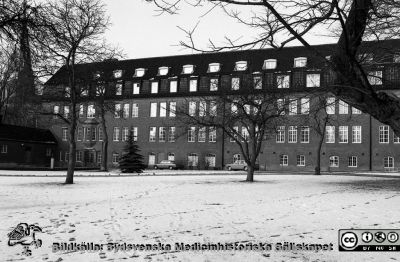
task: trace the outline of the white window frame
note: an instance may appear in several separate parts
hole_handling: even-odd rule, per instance
[[[157,94],[158,92],[159,86],[159,82],[157,81],[151,81],[151,94]]]
[[[348,126],[339,126],[339,141],[337,142],[342,143],[348,143]]]
[[[133,86],[133,94],[135,95],[139,95],[140,93],[140,83],[138,82],[134,82],[132,86]]]
[[[143,77],[145,75],[146,71],[146,69],[144,68],[136,68],[135,71],[134,77]]]
[[[272,69],[276,69],[277,67],[277,59],[266,59],[268,60],[264,60],[263,67],[264,70]]]
[[[219,63],[210,63],[208,67],[208,72],[211,73],[219,72],[221,68],[221,64]]]
[[[308,126],[301,126],[300,131],[300,143],[309,143],[310,141],[310,127]]]
[[[321,75],[318,73],[315,73],[311,74],[307,74],[306,77],[306,86],[307,88],[311,88],[320,87],[321,79]]]
[[[285,128],[286,130],[285,126],[278,126],[277,130],[276,139],[276,143],[285,143]]]
[[[385,158],[384,156],[384,168],[394,168],[394,157],[390,156],[386,156]]]
[[[296,160],[297,160],[296,163],[297,161],[297,166],[301,167],[305,167],[305,155],[297,155]]]
[[[289,115],[297,115],[298,113],[298,104],[297,99],[291,99],[289,103]]]
[[[379,125],[379,143],[382,144],[389,144],[389,139],[390,141],[389,135],[390,137],[389,130],[389,126],[385,125],[381,125],[380,127]]]
[[[332,168],[338,168],[340,163],[339,160],[340,162],[339,156],[330,156],[329,159],[329,167]]]
[[[132,106],[132,118],[137,118],[139,114],[139,105],[137,103],[133,103]]]
[[[167,138],[167,128],[165,127],[159,127],[159,134],[158,141],[161,142],[166,142]]]
[[[160,106],[159,109],[160,107],[159,117],[166,117],[167,115],[167,102],[160,102]]]
[[[198,80],[196,79],[189,79],[189,92],[197,92],[198,86]]]
[[[328,97],[326,100],[326,113],[329,115],[333,115],[337,112],[335,112],[336,106],[336,101],[335,97]]]
[[[157,117],[157,113],[158,105],[156,102],[152,102],[150,105],[150,117],[155,118],[153,117]]]
[[[349,112],[349,105],[345,102],[341,100],[339,100],[339,114],[343,115],[344,114],[348,114]]]
[[[335,126],[326,126],[325,137],[325,142],[328,143],[335,143]]]
[[[358,144],[362,143],[362,126],[352,126],[352,143]]]
[[[263,84],[262,80],[262,76],[260,75],[256,75],[258,76],[253,76],[253,86],[255,90],[261,90],[262,88],[262,84]]]
[[[300,110],[302,115],[308,115],[310,111],[310,98],[301,98],[300,103],[301,110]]]
[[[175,137],[176,127],[169,127],[168,130],[168,142],[175,142]]]
[[[231,80],[231,90],[234,90],[235,91],[240,89],[240,78],[238,77],[232,77]]]
[[[189,127],[188,131],[187,142],[192,143],[196,141],[196,127]]]
[[[296,57],[298,58],[294,58],[294,68],[299,68],[306,67],[307,65],[307,57]]]
[[[114,127],[113,130],[113,141],[116,142],[120,141],[120,127]]]
[[[288,143],[297,143],[297,137],[298,133],[297,130],[297,126],[289,126],[288,129]]]
[[[216,128],[214,127],[209,127],[209,142],[214,143],[215,143],[217,139],[217,135]]]
[[[214,77],[212,78],[210,78],[209,83],[210,85],[209,90],[213,92],[218,91],[219,85],[219,79]]]
[[[163,67],[159,67],[158,70],[158,75],[163,76],[167,75],[169,72],[169,70],[170,68],[166,66],[161,66]]]
[[[120,118],[121,114],[121,104],[115,104],[114,117],[115,118]]]
[[[237,61],[235,64],[235,69],[233,70],[238,71],[243,71],[247,70],[248,66],[248,65],[247,61]]]
[[[283,166],[288,166],[288,155],[282,155],[284,154],[280,155],[280,164],[281,168]]]
[[[194,65],[189,64],[187,65],[183,65],[182,70],[182,74],[192,74],[194,71]]]
[[[169,85],[169,92],[172,93],[177,93],[178,81],[176,80],[170,80]]]
[[[157,131],[157,127],[150,127],[149,130],[149,142],[156,142]]]
[[[355,168],[359,167],[358,166],[358,157],[356,156],[349,156],[348,161],[348,167]]]
[[[206,127],[200,127],[198,130],[198,142],[206,142]]]
[[[290,75],[285,75],[281,74],[276,76],[276,84],[278,89],[286,89],[290,88]]]

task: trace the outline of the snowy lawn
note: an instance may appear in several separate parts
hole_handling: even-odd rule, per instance
[[[125,259],[136,261],[323,261],[399,261],[399,253],[338,253],[338,228],[400,228],[400,178],[350,176],[272,175],[256,176],[257,182],[251,184],[242,182],[245,176],[229,175],[212,175],[207,176],[143,176],[121,177],[76,177],[74,185],[63,185],[64,177],[0,177],[0,247],[1,261],[118,261]],[[312,244],[333,244],[334,251],[175,251],[175,242],[188,244],[201,243],[275,243],[284,241]],[[52,242],[91,242],[102,244],[112,242],[132,244],[171,244],[172,251],[123,251],[117,252],[104,250],[99,252],[52,252]],[[7,235],[19,222],[36,223],[44,230],[36,236],[44,241],[41,248],[32,248],[32,257],[21,256],[22,245],[7,247]]]

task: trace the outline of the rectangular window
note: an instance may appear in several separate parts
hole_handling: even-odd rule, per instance
[[[169,127],[168,134],[168,141],[171,142],[175,142],[175,127]]]
[[[68,141],[68,128],[62,128],[62,141]]]
[[[357,167],[358,165],[358,161],[356,160],[358,160],[356,156],[350,156],[348,160],[348,167]]]
[[[122,95],[122,83],[117,83],[115,89],[116,93],[114,94],[118,95]]]
[[[67,86],[66,86],[64,90],[64,96],[66,97],[70,97],[71,92],[71,88]]]
[[[112,163],[115,165],[119,163],[119,154],[117,153],[113,153],[112,156]]]
[[[215,117],[217,114],[217,105],[215,101],[210,101],[210,106],[209,115]]]
[[[8,151],[8,145],[4,145],[4,143],[1,148],[1,152],[2,154],[6,154]]]
[[[123,118],[127,119],[128,117],[129,119],[130,111],[130,104],[124,104],[123,109]]]
[[[85,139],[86,141],[90,141],[91,137],[91,128],[90,127],[86,127],[85,130]]]
[[[310,128],[307,126],[302,126],[300,130],[301,130],[300,139],[301,139],[300,142],[303,143],[309,143],[310,132]]]
[[[386,157],[384,157],[384,168],[394,168],[394,158],[390,156]]]
[[[206,101],[200,101],[199,104],[199,117],[203,117],[206,116],[207,105]]]
[[[368,80],[371,85],[382,85],[382,71],[371,71],[373,72],[369,72],[368,76]]]
[[[248,141],[249,136],[249,132],[247,128],[243,126],[241,130],[241,135],[244,141]]]
[[[320,74],[307,74],[306,77],[306,87],[312,87],[310,88],[316,87],[320,87]]]
[[[83,152],[81,151],[76,151],[76,161],[78,162],[82,162],[83,160]]]
[[[132,118],[137,118],[138,116],[138,114],[139,108],[137,103],[133,103],[132,106]]]
[[[239,127],[238,126],[234,126],[232,130],[232,133],[234,137],[230,137],[230,142],[235,142],[235,139],[237,139],[239,131]]]
[[[209,130],[209,142],[216,142],[216,138],[217,136],[216,132],[216,128],[214,127],[210,127]]]
[[[281,115],[285,115],[286,111],[285,113],[285,100],[283,99],[277,99],[277,111],[278,111],[277,113]]]
[[[167,113],[167,103],[165,102],[161,102],[160,105],[160,115],[158,116],[162,117],[166,117]]]
[[[400,142],[400,137],[398,136],[394,133],[393,134],[393,143],[395,144],[399,144]]]
[[[156,127],[150,127],[149,136],[149,142],[155,142],[156,140]]]
[[[268,60],[264,60],[263,69],[275,69],[277,66],[277,60],[275,59],[266,59]]]
[[[59,106],[55,105],[53,108],[53,118],[56,119],[58,114],[59,114],[59,108],[60,110]]]
[[[297,143],[297,126],[289,126],[288,131],[288,143]]]
[[[70,107],[68,106],[64,106],[64,117],[67,118],[69,117],[70,113]]]
[[[157,94],[158,92],[158,82],[151,82],[151,93],[153,94]]]
[[[83,87],[81,87],[81,95],[84,96],[88,96],[89,91],[87,86]]]
[[[297,57],[299,58],[295,58],[294,61],[294,66],[295,68],[302,67],[306,67],[307,65],[307,58],[305,57]]]
[[[331,156],[329,159],[330,163],[329,161],[330,164],[328,165],[331,167],[339,167],[339,157],[337,156]]]
[[[189,116],[194,116],[196,115],[196,111],[197,103],[194,101],[190,101],[189,104]]]
[[[87,118],[94,118],[95,116],[95,109],[94,105],[88,105],[87,112]]]
[[[301,114],[309,114],[310,108],[310,99],[308,98],[301,98],[301,106],[300,104],[301,108]]]
[[[190,127],[188,130],[188,142],[195,142],[195,137],[196,127]]]
[[[197,79],[190,79],[189,86],[189,91],[192,92],[196,92],[197,90]]]
[[[118,127],[114,127],[113,130],[113,141],[119,141],[120,139],[120,128]]]
[[[77,141],[82,141],[83,137],[83,128],[82,127],[78,127],[77,132]]]
[[[349,108],[348,104],[341,100],[339,100],[339,114],[348,114]]]
[[[303,155],[297,155],[297,166],[301,166],[304,167],[305,165],[305,156]]]
[[[239,90],[240,88],[240,78],[238,77],[233,77],[231,80],[231,90]]]
[[[218,90],[218,86],[219,82],[218,78],[211,78],[210,81],[210,91],[216,91]]]
[[[326,130],[325,139],[326,143],[335,143],[335,126],[326,126]]]
[[[352,143],[362,143],[362,127],[360,126],[353,126],[352,129]]]
[[[254,89],[260,90],[261,88],[262,90],[262,77],[260,76],[254,76],[253,79],[253,83]]]
[[[166,140],[166,134],[167,136],[166,131],[166,127],[159,127],[159,142],[165,142]]]
[[[207,154],[205,158],[205,165],[209,167],[215,167],[216,157],[216,155],[214,154]]]
[[[335,113],[335,99],[334,97],[330,97],[326,99],[326,113],[330,115],[336,114]]]
[[[204,127],[200,127],[198,131],[198,142],[205,142],[206,140],[206,128]]]
[[[97,129],[94,127],[92,128],[91,139],[92,141],[96,141],[96,140],[97,136],[96,138],[97,132],[96,133]]]
[[[103,131],[102,127],[99,127],[98,130],[98,141],[103,141]]]
[[[276,143],[284,143],[285,141],[285,126],[279,126],[277,132],[276,139]]]
[[[380,126],[379,129],[379,143],[389,143],[389,126],[385,125],[384,126]]]
[[[157,117],[157,103],[151,103],[150,108],[150,117]]]
[[[176,115],[176,102],[169,102],[169,117],[175,117]]]
[[[140,94],[140,83],[133,83],[133,94],[136,95]]]
[[[348,126],[339,126],[339,143],[348,143]]]
[[[289,115],[297,115],[297,111],[298,113],[297,108],[298,110],[297,105],[297,101],[296,99],[292,99],[289,104]]]
[[[132,130],[133,141],[138,141],[138,127],[132,127],[132,129],[131,132]]]
[[[290,76],[288,75],[278,75],[276,79],[277,83],[277,88],[282,89],[284,89],[289,88],[290,84]]]
[[[280,155],[280,166],[288,166],[288,155]]]
[[[120,118],[121,112],[121,104],[115,104],[115,108],[114,115],[115,118]]]
[[[197,167],[198,165],[198,155],[194,153],[192,153],[188,155],[188,166],[191,167]]]
[[[122,132],[122,141],[127,141],[129,136],[129,128],[127,127],[123,127]]]
[[[85,105],[81,104],[79,106],[79,118],[83,118],[84,116],[84,106]]]
[[[175,93],[177,92],[177,88],[178,82],[177,80],[171,80],[170,83],[170,87],[169,85],[170,89],[170,93]]]
[[[97,163],[101,163],[102,161],[102,153],[103,152],[99,151],[97,153]]]

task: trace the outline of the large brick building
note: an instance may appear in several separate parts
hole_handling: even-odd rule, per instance
[[[101,147],[103,134],[93,102],[96,97],[96,90],[100,85],[105,86],[107,100],[115,102],[115,109],[121,113],[108,112],[106,118],[109,137],[109,163],[115,165],[125,143],[129,130],[133,130],[146,161],[149,167],[164,159],[172,159],[185,165],[202,169],[206,167],[219,168],[241,157],[239,147],[220,131],[209,128],[185,130],[178,124],[173,109],[194,97],[215,96],[227,93],[233,94],[239,90],[247,92],[269,92],[279,89],[285,90],[288,96],[294,97],[332,84],[334,73],[327,67],[326,60],[317,57],[304,47],[288,47],[280,50],[267,49],[149,58],[118,61],[114,60],[98,63],[78,65],[77,72],[82,93],[79,108],[79,123],[77,131],[77,164],[84,166],[97,166],[102,156]],[[394,135],[391,129],[367,115],[339,100],[332,97],[327,113],[336,116],[336,124],[327,126],[325,137],[321,153],[323,170],[378,170],[391,169],[399,166],[400,156],[400,139]],[[304,103],[295,103],[287,113],[289,121],[282,127],[276,137],[264,142],[258,161],[261,169],[272,170],[313,170],[315,165],[317,140],[312,128],[301,125],[297,119],[301,114],[307,114],[307,107],[313,106],[313,101]],[[397,95],[400,87],[400,56],[393,52],[400,44],[399,39],[376,43],[365,43],[360,58],[370,73],[369,79],[374,88]],[[43,97],[44,105],[49,111],[67,116],[71,111],[68,105],[68,90],[65,71],[62,67],[47,83]],[[57,166],[67,165],[68,137],[67,126],[59,117],[51,116],[48,120],[51,124],[51,129],[57,138],[59,147],[56,159]],[[321,45],[315,47],[328,59],[334,47],[333,45]],[[244,84],[258,82],[254,85]]]

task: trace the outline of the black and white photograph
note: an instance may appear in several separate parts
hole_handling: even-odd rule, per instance
[[[94,261],[227,261],[231,262],[276,261],[328,262],[345,261],[400,261],[400,1],[393,0],[16,0],[0,0],[0,261],[85,262]]]

